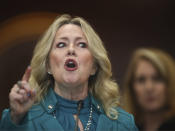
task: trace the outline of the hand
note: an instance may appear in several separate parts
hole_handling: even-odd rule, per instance
[[[19,123],[23,118],[28,111],[32,106],[34,102],[36,94],[34,89],[31,88],[28,82],[30,77],[31,71],[31,67],[29,66],[26,70],[23,76],[21,81],[17,81],[19,82],[13,86],[9,95],[10,105],[11,112],[10,113],[12,121],[16,124],[20,124]]]

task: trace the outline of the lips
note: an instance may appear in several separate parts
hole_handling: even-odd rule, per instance
[[[65,63],[64,68],[68,71],[73,71],[77,70],[78,66],[77,62],[73,59],[67,59]]]

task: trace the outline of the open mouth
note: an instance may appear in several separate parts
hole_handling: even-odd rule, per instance
[[[78,68],[77,63],[75,60],[71,59],[67,59],[65,63],[64,68],[68,71],[74,71]]]

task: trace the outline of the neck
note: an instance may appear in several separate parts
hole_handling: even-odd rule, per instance
[[[71,100],[76,100],[74,101],[82,100],[86,98],[88,94],[88,83],[86,83],[82,85],[74,86],[70,86],[72,85],[66,86],[61,84],[55,83],[54,91],[59,95],[66,99]]]
[[[143,113],[144,124],[143,127],[145,131],[155,131],[159,128],[162,123],[164,118],[163,115],[164,114],[163,111],[158,111],[156,112],[147,112]]]

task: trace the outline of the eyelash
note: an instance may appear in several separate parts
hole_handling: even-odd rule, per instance
[[[84,42],[80,42],[79,44],[78,42],[78,45],[83,48],[86,48],[87,46],[88,45]],[[83,46],[81,46],[81,45],[82,45]]]
[[[56,46],[56,47],[61,48],[65,47],[66,45],[67,44],[63,42],[59,42]],[[79,41],[78,46],[82,48],[86,48],[87,46],[88,45],[84,42],[80,42]]]
[[[56,46],[56,47],[61,48],[65,46],[66,44],[63,42],[59,42]]]

